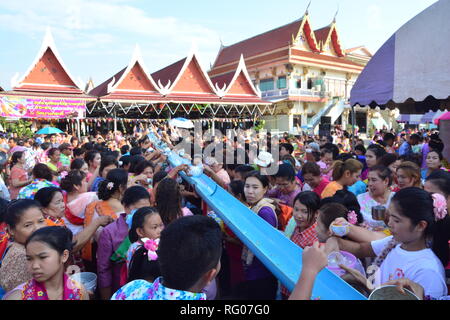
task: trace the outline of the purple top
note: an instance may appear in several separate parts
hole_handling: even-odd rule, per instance
[[[107,226],[103,229],[98,240],[97,261],[98,284],[100,288],[112,287],[112,292],[117,291],[120,287],[120,274],[123,263],[114,263],[109,259],[127,236],[129,231],[126,221],[126,214],[122,213],[118,219]]]
[[[245,280],[255,280],[267,278],[273,275],[262,263],[259,259],[255,256],[252,263],[246,268],[244,268],[245,276]],[[258,217],[259,216],[271,225],[276,228],[277,226],[277,220],[276,213],[269,207],[262,207],[258,213]]]
[[[427,167],[426,159],[428,154],[430,151],[429,144],[427,143],[425,143],[422,148],[423,159],[422,160],[422,169],[426,169]]]
[[[301,192],[301,188],[298,186],[296,186],[296,189],[290,193],[286,194],[282,192],[279,188],[275,188],[267,192],[266,197],[271,198],[279,199],[282,203],[292,207],[294,206],[294,200],[297,195]]]

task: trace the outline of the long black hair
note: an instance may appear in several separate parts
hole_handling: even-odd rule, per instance
[[[156,193],[155,197],[157,209],[160,214],[161,218],[163,222],[166,226],[178,218],[182,217],[182,197],[178,183],[174,179],[168,178],[163,178],[159,183],[156,189]]]
[[[420,188],[414,187],[403,189],[396,193],[392,199],[392,203],[401,214],[411,220],[412,225],[415,226],[421,221],[427,222],[427,227],[424,232],[425,239],[432,240],[432,248],[434,252],[444,265],[447,265],[449,257],[449,249],[448,245],[450,229],[450,218],[447,214],[443,220],[437,221],[434,212],[434,202],[432,195]]]
[[[14,152],[11,158],[10,170],[14,165],[16,165],[18,163],[19,159],[21,159],[24,153],[23,151],[17,151],[15,152]]]
[[[142,279],[153,282],[157,278],[162,275],[161,273],[158,261],[156,260],[149,261],[147,249],[143,246],[140,246],[134,253],[130,262],[128,274],[127,283],[135,280]]]

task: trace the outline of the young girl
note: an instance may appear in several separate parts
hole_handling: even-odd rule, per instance
[[[343,204],[337,203],[331,202],[333,203],[327,203],[321,206],[317,218],[317,225],[316,227],[317,237],[320,243],[326,243],[329,238],[333,236],[330,226],[335,220],[339,218],[343,218],[351,224],[356,224],[357,222],[356,214],[354,212],[350,212]]]
[[[303,249],[306,247],[311,246],[317,241],[318,241],[316,229],[318,212],[320,204],[320,197],[315,192],[307,191],[299,194],[294,200],[293,218],[290,220],[289,224],[294,224],[293,232],[288,231],[289,239]],[[284,299],[287,299],[289,295],[289,291],[282,285],[281,290]]]
[[[128,238],[129,228],[126,221],[126,217],[135,209],[150,206],[150,197],[146,189],[140,186],[133,186],[125,191],[122,201],[125,211],[120,215],[118,219],[104,228],[100,235],[98,242],[97,261],[98,283],[102,300],[109,300],[111,296],[120,286],[120,276],[122,267],[125,262],[128,249],[131,244]]]
[[[357,160],[353,159],[349,159],[344,162],[339,160],[334,163],[333,170],[333,182],[329,183],[324,190],[321,195],[322,199],[333,196],[337,191],[353,185],[357,182],[361,174],[363,167],[362,163]]]
[[[45,220],[40,207],[39,203],[33,200],[25,199],[27,200],[19,200],[10,204],[7,209],[5,220],[10,238],[13,240],[7,248],[3,256],[0,269],[0,286],[7,292],[13,289],[22,283],[31,279],[32,275],[27,271],[26,264],[26,260],[25,243],[32,233],[38,229],[45,227]]]
[[[293,217],[291,218],[285,231],[285,235],[302,248],[312,245],[318,239],[315,231],[318,212],[320,204],[320,197],[314,192],[306,191],[299,194],[294,200]]]
[[[65,269],[64,265],[68,260],[73,246],[72,239],[72,234],[70,230],[64,227],[58,227],[46,227],[38,230],[31,235],[26,242],[26,256],[28,271],[33,278],[17,287],[5,296],[5,300],[88,300],[89,296],[82,284],[78,283],[67,276],[64,271]]]
[[[328,242],[337,244],[341,250],[350,252],[359,258],[368,257],[377,257],[373,266],[368,269],[369,278],[375,287],[392,280],[403,278],[419,283],[425,290],[425,295],[435,298],[439,298],[447,294],[447,289],[443,264],[448,262],[448,239],[443,238],[440,233],[434,230],[440,230],[441,223],[447,223],[448,215],[445,206],[445,201],[439,201],[436,195],[432,196],[422,189],[416,188],[406,188],[399,191],[393,198],[389,210],[389,226],[392,236],[376,241],[361,243],[352,242],[347,240],[332,238]],[[433,239],[432,249],[427,246],[429,239]]]
[[[157,249],[161,232],[164,228],[164,225],[159,214],[154,208],[149,207],[145,207],[136,211],[133,216],[132,223],[129,233],[129,239],[132,244],[131,245],[127,252],[126,267],[128,271],[128,278],[127,283],[139,279],[144,279],[151,282],[159,275],[153,274],[157,269],[156,259],[151,260],[152,256],[146,256],[144,260],[141,254],[149,251],[145,248],[153,246]],[[136,252],[143,246],[145,250],[136,254]],[[152,265],[156,263],[156,267]]]

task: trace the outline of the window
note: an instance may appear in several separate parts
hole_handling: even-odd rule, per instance
[[[294,115],[293,121],[294,125],[294,128],[298,126],[301,127],[302,125],[302,120],[301,122],[302,116],[300,115]]]
[[[279,89],[283,89],[287,88],[287,83],[286,76],[282,76],[284,77],[279,77],[277,81],[277,88]]]
[[[265,79],[260,81],[260,89],[261,91],[265,91],[274,90],[274,79]]]
[[[302,83],[301,79],[297,79],[296,83],[296,87],[297,89],[301,89],[302,85]]]
[[[309,78],[307,84],[307,89],[311,90],[313,87],[313,82],[311,78]]]

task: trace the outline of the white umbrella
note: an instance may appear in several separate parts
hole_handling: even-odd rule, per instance
[[[174,127],[186,129],[190,129],[194,128],[194,125],[192,121],[184,118],[176,118],[169,121],[169,125]]]

